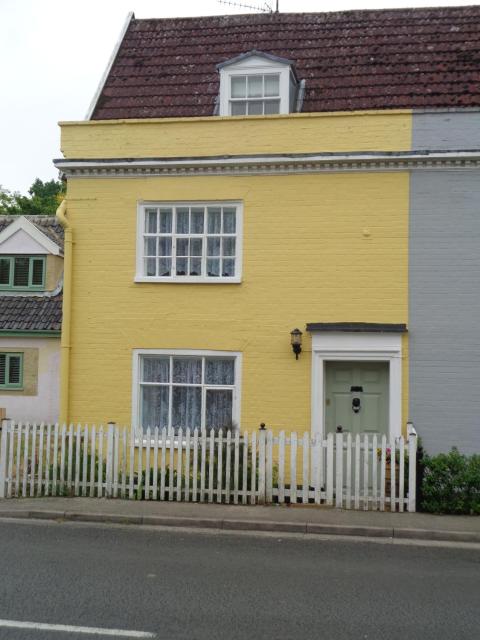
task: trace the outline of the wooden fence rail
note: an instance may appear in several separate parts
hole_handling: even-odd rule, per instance
[[[346,509],[415,511],[417,437],[413,429],[405,440],[403,436],[391,440],[375,435],[328,434],[326,439],[312,437],[310,433],[280,432],[276,435],[270,430],[248,432],[180,429],[175,433],[156,428],[139,433],[109,422],[108,426],[24,424],[3,419],[0,441],[0,498],[54,496],[80,496],[243,504],[283,503],[324,504]]]

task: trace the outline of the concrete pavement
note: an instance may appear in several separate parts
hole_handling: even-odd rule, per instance
[[[143,501],[112,499],[80,498],[19,498],[0,501],[0,518],[25,518],[148,525],[246,531],[264,531],[412,539],[480,543],[480,517],[471,516],[446,516],[416,513],[391,513],[387,512],[338,510],[333,508],[306,505],[284,506],[253,506]]]

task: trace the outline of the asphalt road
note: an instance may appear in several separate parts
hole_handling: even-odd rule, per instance
[[[404,546],[368,542],[253,535],[232,535],[122,527],[28,522],[19,523],[2,520],[0,526],[0,639],[40,640],[102,639],[108,636],[51,630],[17,629],[2,626],[4,620],[150,632],[158,639],[229,640],[277,639],[354,640],[476,639],[480,638],[480,551],[471,549]]]

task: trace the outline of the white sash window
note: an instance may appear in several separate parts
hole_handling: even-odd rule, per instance
[[[238,407],[239,355],[226,352],[208,352],[205,356],[200,352],[169,352],[161,351],[143,351],[135,354],[134,369],[135,416],[133,421],[144,431],[148,428],[186,429],[228,429],[238,425]]]
[[[241,207],[239,203],[161,203],[142,205],[139,209],[139,216],[137,238],[137,274],[136,281],[145,282],[151,281],[164,282],[239,282],[241,274]]]

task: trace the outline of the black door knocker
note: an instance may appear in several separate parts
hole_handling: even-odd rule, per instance
[[[361,409],[361,401],[359,397],[354,397],[352,400],[352,409],[355,414],[359,413]],[[350,390],[352,394],[353,393],[363,393],[363,387],[361,386],[352,386]]]

